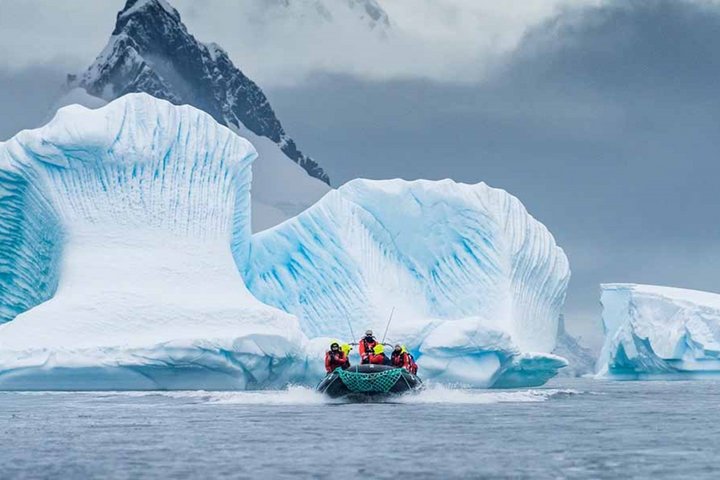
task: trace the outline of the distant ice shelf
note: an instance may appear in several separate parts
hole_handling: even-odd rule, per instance
[[[192,106],[177,106],[144,94],[130,94],[94,110],[75,105],[64,107],[46,127],[21,133],[0,146],[0,324],[0,389],[273,389],[290,383],[315,384],[323,375],[322,355],[332,337],[349,341],[369,326],[382,333],[392,306],[396,310],[386,339],[406,343],[418,359],[424,379],[482,387],[541,385],[568,362],[553,353],[569,272],[567,259],[545,227],[530,216],[515,197],[482,184],[466,185],[449,181],[354,181],[326,195],[309,210],[269,230],[251,236],[251,166],[257,154],[250,143]]]
[[[598,376],[622,379],[720,377],[720,294],[668,287],[632,284],[604,284],[602,288],[603,320],[606,337],[598,364]]]

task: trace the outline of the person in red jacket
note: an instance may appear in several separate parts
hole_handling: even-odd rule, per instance
[[[396,344],[394,348],[391,358],[392,366],[400,368],[404,368],[409,371],[411,366],[410,357],[408,353],[404,350],[400,344]]]
[[[418,369],[418,365],[417,365],[411,355],[410,357],[410,361],[411,363],[409,369],[410,373],[414,374],[412,375],[417,375]]]
[[[372,353],[369,354],[369,363],[372,364],[386,365],[390,365],[390,360],[385,354],[383,345],[378,343],[373,349]]]
[[[325,360],[325,364],[326,372],[329,373],[333,372],[336,368],[340,368],[347,369],[350,365],[349,361],[346,354],[341,350],[340,346],[337,342],[333,342],[330,346],[330,350],[326,352]]]
[[[394,346],[394,350],[391,356],[391,361],[393,366],[400,368],[400,367],[404,368],[411,373],[415,375],[417,374],[418,367],[414,360],[413,356],[411,355],[403,345],[398,344]]]
[[[373,335],[373,330],[367,330],[364,337],[360,339],[358,346],[359,353],[361,358],[361,364],[365,364],[370,363],[369,357],[373,352],[374,347],[379,344],[378,343]]]

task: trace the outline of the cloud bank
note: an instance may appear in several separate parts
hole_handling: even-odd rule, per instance
[[[370,79],[426,78],[441,82],[473,82],[482,78],[515,47],[529,28],[551,17],[567,5],[592,4],[600,0],[526,0],[521,3],[490,0],[248,0],[241,1],[219,0],[171,0],[190,30],[202,41],[215,42],[223,46],[247,74],[264,86],[298,84],[319,73],[344,74]],[[124,4],[124,0],[64,0],[60,2],[44,0],[0,0],[0,68],[11,69],[25,68],[31,65],[60,62],[75,71],[87,65],[102,48],[113,26],[116,13]],[[387,25],[368,14],[368,5],[381,7],[387,16]]]

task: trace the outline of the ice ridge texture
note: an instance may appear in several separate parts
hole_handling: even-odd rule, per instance
[[[45,128],[23,132],[0,146],[0,315],[0,389],[238,389],[275,388],[291,383],[316,384],[323,375],[323,353],[332,337],[352,341],[368,327],[381,339],[392,311],[386,342],[404,342],[418,360],[423,378],[478,387],[511,387],[543,384],[568,362],[553,353],[569,274],[567,258],[544,226],[529,215],[517,198],[483,184],[467,185],[451,181],[355,180],[328,194],[306,212],[251,237],[250,170],[257,153],[250,143],[192,106],[176,106],[145,94],[129,94],[93,111],[77,105],[61,109]]]
[[[25,131],[0,146],[0,239],[2,243],[0,289],[3,322],[0,326],[0,388],[93,388],[256,388],[285,384],[302,361],[305,339],[294,317],[257,301],[247,290],[237,268],[246,261],[249,249],[251,164],[257,154],[251,144],[194,107],[178,107],[145,94],[131,94],[94,111],[78,106],[63,107],[49,124],[37,130]]]
[[[543,383],[567,363],[561,358],[550,354],[555,346],[559,317],[570,273],[567,258],[546,228],[529,215],[518,199],[503,191],[483,184],[469,185],[451,181],[355,180],[331,192],[310,209],[276,227],[253,236],[244,276],[250,291],[262,301],[297,316],[303,330],[310,338],[323,335],[350,340],[371,327],[381,338],[390,314],[394,310],[386,341],[403,341],[415,354],[424,374],[430,378],[476,386],[504,386]]]

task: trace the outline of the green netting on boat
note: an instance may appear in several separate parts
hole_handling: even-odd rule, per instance
[[[340,378],[350,391],[355,392],[376,392],[387,393],[396,383],[402,374],[403,369],[399,368],[373,373],[365,373],[353,372],[339,369],[338,372]]]

